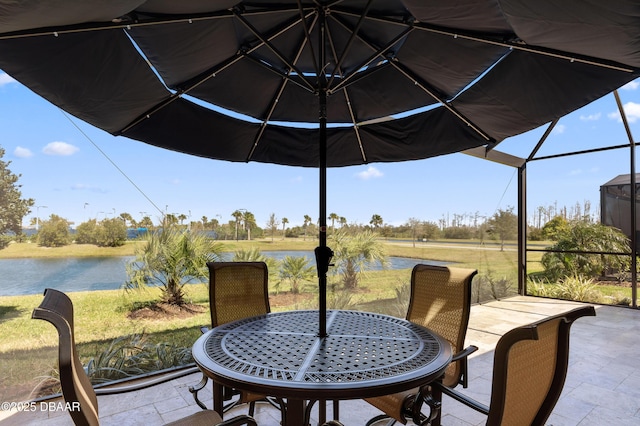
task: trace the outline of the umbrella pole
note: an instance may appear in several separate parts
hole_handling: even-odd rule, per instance
[[[333,253],[331,249],[327,247],[327,213],[326,207],[327,201],[326,197],[327,189],[326,180],[327,158],[327,136],[326,127],[327,123],[326,110],[326,90],[322,89],[319,92],[319,201],[319,246],[315,250],[316,260],[318,272],[319,286],[319,337],[327,337],[326,322],[326,310],[327,272]]]
[[[325,42],[325,17],[322,8],[320,8],[319,19],[319,61],[316,65],[317,70],[319,107],[319,218],[319,246],[315,250],[319,284],[319,329],[318,336],[322,338],[327,337],[326,318],[326,309],[327,273],[333,254],[332,250],[327,246],[327,187],[326,182],[327,160],[327,80],[321,65],[327,63],[324,50]]]

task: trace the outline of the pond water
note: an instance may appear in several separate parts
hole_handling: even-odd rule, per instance
[[[109,290],[120,288],[127,278],[124,265],[134,257],[100,257],[96,258],[33,259],[0,259],[0,296],[7,296],[33,294],[41,294],[45,288],[50,287],[66,292],[79,291]],[[389,257],[389,269],[404,269],[411,268],[419,263],[446,264],[442,262],[396,257]],[[264,255],[281,260],[286,256],[306,256],[309,260],[310,264],[315,265],[314,253],[310,251],[263,251]],[[372,265],[371,269],[377,270],[381,269],[380,265]],[[225,253],[226,260],[230,260],[233,254]]]

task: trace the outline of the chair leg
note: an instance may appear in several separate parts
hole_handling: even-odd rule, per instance
[[[425,402],[430,408],[430,414],[421,424],[432,426],[441,426],[441,420],[442,392],[439,387],[434,386],[430,395],[425,398]]]
[[[199,400],[198,396],[198,392],[203,389],[206,385],[208,381],[208,377],[203,374],[201,381],[197,384],[193,386],[189,386],[188,389],[190,393],[192,393],[193,396],[197,405],[204,410],[208,409],[207,408],[205,404],[201,401]]]

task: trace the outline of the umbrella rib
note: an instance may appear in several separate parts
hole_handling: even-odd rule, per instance
[[[346,44],[341,56],[339,58],[334,67],[334,69],[331,74],[331,77],[326,87],[330,87],[335,77],[337,70],[339,70],[347,55],[357,37],[357,34],[362,26],[369,11],[373,0],[369,0],[364,8],[356,25],[353,29],[351,33],[350,37]]]
[[[264,45],[266,43],[262,42],[250,48],[242,49],[232,57],[224,61],[216,67],[207,70],[193,78],[177,85],[178,88],[184,93],[189,91],[201,84],[233,64],[244,57],[253,59],[250,54]],[[265,40],[271,40],[281,35],[299,23],[299,19],[294,19],[289,22],[285,26],[269,35]],[[262,62],[258,61],[262,66],[266,65]],[[279,73],[280,77],[285,75]],[[296,84],[300,84],[298,82],[294,81]],[[275,71],[272,67],[271,71]]]
[[[619,62],[606,60],[585,55],[577,54],[554,49],[531,45],[528,45],[523,41],[506,40],[507,35],[512,38],[518,36],[515,34],[491,34],[476,32],[464,31],[464,30],[432,25],[424,22],[417,22],[413,24],[416,29],[424,31],[482,43],[495,45],[511,49],[524,51],[557,58],[625,72],[633,73],[638,71],[638,69]],[[373,16],[369,15],[367,19],[403,26],[408,25],[407,22],[382,16]],[[342,15],[359,16],[358,14],[348,10],[338,9]]]
[[[523,41],[515,41],[511,40],[497,39],[484,35],[471,33],[443,27],[433,26],[423,23],[416,23],[416,29],[424,31],[482,43],[495,45],[515,50],[519,50],[531,53],[567,60],[571,62],[576,62],[629,73],[637,71],[639,69],[613,61],[609,61],[602,59],[579,54],[573,54],[569,52],[527,44]]]
[[[260,66],[264,68],[277,75],[283,79],[287,80],[297,85],[304,90],[309,91],[307,92],[315,93],[314,89],[307,86],[307,85],[303,84],[296,80],[291,77],[292,70],[290,70],[285,73],[275,68],[271,65],[249,55],[244,55],[247,59],[251,60]]]
[[[313,64],[317,77],[321,71],[318,65],[312,43],[311,42],[311,32],[306,22],[306,18],[302,20],[303,16],[303,7],[301,3],[301,0],[297,0],[300,16],[306,40],[307,39],[311,57]],[[318,17],[318,13],[316,13],[316,20],[314,20],[314,26]]]
[[[115,136],[121,136],[129,130],[134,127],[141,122],[150,118],[154,114],[170,104],[181,97],[179,93],[173,93],[164,100],[150,108],[142,114],[140,115],[120,130],[114,133]]]
[[[267,113],[255,138],[250,151],[247,157],[247,162],[250,161],[266,129],[267,124],[272,116],[283,92],[288,82],[291,81],[295,82],[287,75],[280,86],[275,97],[272,100]],[[292,62],[296,63],[301,55],[307,42],[309,41],[307,37],[304,37],[299,48],[296,56]],[[317,21],[316,18],[311,26],[313,27]]]
[[[344,94],[347,106],[351,119],[353,126],[354,131],[358,142],[358,146],[361,154],[362,159],[364,163],[368,163],[367,157],[364,149],[359,129],[355,115],[346,86],[343,86],[342,90]],[[333,57],[337,59],[337,53],[335,48],[335,44],[331,35],[331,31],[327,30],[327,36],[329,44],[331,48]],[[343,76],[341,71],[339,67],[334,68],[334,73],[340,73],[341,80]]]
[[[429,84],[423,81],[404,66],[395,58],[391,58],[388,63],[407,78],[412,81],[426,93],[439,103],[477,133],[488,142],[492,142],[495,140],[468,119],[439,95],[436,92]],[[370,41],[359,35],[358,38],[372,50],[376,52],[381,52]],[[345,25],[349,28],[347,24],[341,21],[341,25]]]
[[[215,77],[220,72],[232,65],[243,57],[243,55],[238,53],[217,66],[214,70],[208,70],[187,82],[178,85],[178,90],[164,100],[150,108],[132,121],[115,134],[121,135],[123,134],[135,126],[182,96],[205,82],[211,78]]]
[[[363,144],[359,130],[359,127],[356,122],[356,119],[348,93],[345,87],[343,90],[352,122],[353,122],[353,127],[358,143],[363,162],[367,164],[368,162],[366,154],[364,150]]]
[[[239,13],[236,11],[234,11],[235,15],[244,26],[248,29],[266,46],[288,67],[296,72],[301,79],[311,90],[315,89],[313,85],[295,65],[293,64],[267,39],[249,22]]]
[[[436,90],[430,87],[428,83],[423,81],[409,69],[403,65],[396,59],[395,59],[389,63],[403,75],[414,82],[418,87],[438,102],[445,108],[477,133],[488,142],[494,142],[494,139],[468,119],[454,107],[436,93]]]
[[[35,28],[4,33],[0,33],[0,40],[33,37],[51,35],[56,35],[107,30],[122,29],[128,29],[141,27],[174,23],[189,23],[201,21],[230,18],[234,16],[231,10],[226,9],[218,11],[203,13],[160,15],[144,14],[150,18],[140,18],[138,14],[134,19],[127,15],[114,19],[110,22],[93,22],[77,24]],[[244,15],[262,15],[297,10],[297,8],[293,8],[288,6],[280,7],[273,6],[268,9],[260,9],[243,12]]]
[[[172,94],[165,100],[155,105],[136,118],[117,133],[121,135],[183,95],[188,93],[195,88],[204,83],[240,60],[244,57],[254,59],[249,54],[262,46],[264,43],[259,43],[247,51],[242,51],[238,52],[233,56],[222,62],[215,67],[207,70],[195,77],[191,79],[176,85],[176,93]],[[276,37],[291,28],[298,24],[297,19],[290,22],[280,30],[270,35],[267,39],[272,39]],[[301,84],[294,80],[290,80],[299,85]],[[233,15],[229,15],[226,17],[233,17]],[[258,61],[261,65],[265,64]],[[307,90],[307,87],[302,86]]]
[[[351,84],[360,79],[357,77],[363,77],[363,71],[359,71],[366,67],[379,57],[384,59],[388,59],[382,56],[408,35],[413,30],[413,26],[406,29],[391,40],[384,46],[382,48],[376,49],[371,46],[368,46],[375,50],[373,54],[355,67],[353,71],[349,73],[334,87],[329,90],[329,93],[336,91],[347,85]],[[349,29],[345,22],[335,16],[331,15],[333,19],[347,29]]]

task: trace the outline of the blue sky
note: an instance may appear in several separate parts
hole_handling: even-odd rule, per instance
[[[279,219],[286,217],[291,225],[302,224],[305,214],[318,219],[318,171],[314,169],[254,163],[234,163],[205,159],[165,150],[121,137],[116,138],[63,112],[0,71],[0,145],[6,150],[3,161],[11,161],[10,170],[23,176],[19,180],[24,197],[34,198],[37,206],[25,219],[25,224],[38,213],[41,220],[54,213],[78,224],[90,218],[102,219],[127,212],[139,220],[146,213],[157,222],[163,212],[186,215],[197,221],[205,216],[227,222],[235,209],[247,209],[255,215],[258,225],[264,227],[272,212]],[[516,206],[517,176],[513,168],[461,154],[454,154],[425,160],[399,163],[381,163],[328,170],[328,210],[346,218],[349,223],[368,224],[373,214],[379,214],[386,223],[398,225],[412,218],[435,221],[455,215],[487,217],[502,209]],[[593,214],[599,211],[599,186],[620,174],[629,174],[629,149],[534,162],[528,165],[528,212],[533,212],[539,206],[573,207],[577,203],[591,202]],[[612,94],[607,96],[561,119],[538,155],[546,155],[629,143]],[[640,83],[636,80],[619,91],[634,137],[640,132]],[[545,126],[504,141],[496,149],[518,156],[527,156],[545,131]]]

